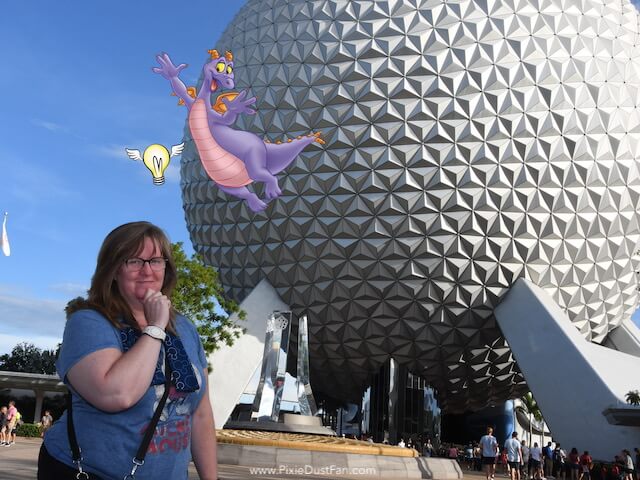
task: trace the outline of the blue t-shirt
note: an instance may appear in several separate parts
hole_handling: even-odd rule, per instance
[[[72,406],[75,431],[82,453],[84,469],[105,479],[121,479],[132,469],[132,461],[142,441],[144,433],[165,388],[164,384],[151,386],[140,400],[129,409],[115,413],[109,413],[99,410],[74,393]],[[192,393],[178,392],[172,387],[145,458],[145,463],[136,471],[136,479],[165,479],[186,480],[188,476],[187,470],[191,457],[190,446],[193,415],[207,388],[204,370],[208,364],[195,326],[183,316],[177,316],[176,329],[195,372],[200,388]],[[114,327],[99,313],[93,310],[80,310],[71,315],[66,324],[59,358],[56,365],[59,376],[67,383],[66,373],[80,360],[90,353],[107,348],[115,348],[123,350],[119,330]],[[61,462],[73,467],[67,431],[66,413],[46,432],[44,444],[50,455]],[[162,349],[159,360],[164,370],[164,354]]]

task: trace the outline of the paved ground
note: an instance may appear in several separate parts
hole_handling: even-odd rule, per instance
[[[10,447],[0,447],[0,479],[5,480],[32,480],[36,478],[37,468],[37,460],[41,439],[34,439],[18,438],[18,443]],[[229,465],[221,465],[219,475],[221,479],[228,480],[252,479],[271,480],[286,480],[297,479],[312,480],[332,480],[349,478],[361,480],[370,480],[372,477],[360,476],[351,477],[339,476],[297,474],[293,472],[281,474],[260,474],[253,472],[247,467],[241,467]],[[474,474],[464,475],[468,480],[484,480],[483,476]],[[199,479],[192,464],[190,471],[189,480],[195,480]]]

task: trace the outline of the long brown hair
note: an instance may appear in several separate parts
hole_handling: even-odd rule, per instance
[[[150,239],[159,246],[162,256],[167,259],[163,284],[161,290],[164,295],[170,297],[176,285],[177,279],[177,270],[173,259],[170,242],[162,229],[146,221],[125,223],[111,231],[105,238],[98,254],[96,268],[91,283],[87,299],[80,297],[69,302],[65,310],[68,316],[78,310],[88,308],[97,310],[101,313],[117,328],[122,328],[122,322],[134,328],[140,329],[128,304],[120,293],[116,280],[117,273],[125,260],[134,256],[140,251],[146,238]],[[176,312],[171,308],[170,321],[166,329],[175,334],[175,318]]]

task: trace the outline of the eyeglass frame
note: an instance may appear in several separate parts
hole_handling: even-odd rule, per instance
[[[123,264],[128,271],[138,272],[144,269],[145,264],[149,264],[151,270],[157,272],[165,270],[168,260],[167,258],[160,256],[156,257],[153,257],[149,259],[143,259],[139,257],[134,257],[123,260]],[[139,268],[135,268],[128,263],[132,260],[138,260],[142,262],[141,266]],[[152,261],[162,260],[163,262],[162,264],[158,263],[158,268],[154,268]]]

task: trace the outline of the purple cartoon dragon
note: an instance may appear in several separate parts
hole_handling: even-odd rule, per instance
[[[229,89],[234,88],[233,55],[229,52],[222,56],[215,50],[209,50],[212,59],[202,67],[204,79],[197,96],[193,87],[187,88],[178,77],[180,72],[186,68],[187,64],[174,65],[167,53],[161,53],[156,58],[161,67],[154,67],[153,71],[169,81],[174,92],[189,109],[189,126],[203,166],[210,178],[225,192],[246,201],[250,209],[256,212],[264,210],[267,204],[246,187],[255,180],[265,184],[265,199],[270,200],[282,195],[276,175],[288,167],[306,146],[314,142],[325,144],[318,133],[296,138],[283,143],[267,143],[253,133],[230,128],[241,113],[253,115],[257,112],[252,107],[256,100],[255,96],[247,99],[247,91],[226,93],[219,96],[215,104],[211,106],[211,94],[221,87]]]

